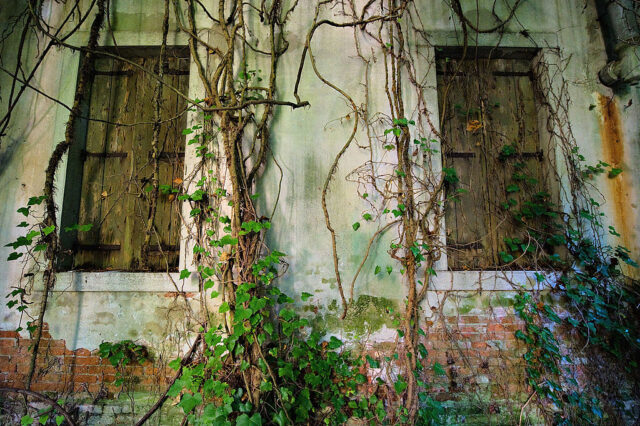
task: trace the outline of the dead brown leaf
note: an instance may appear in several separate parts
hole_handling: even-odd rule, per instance
[[[467,131],[472,132],[472,133],[477,131],[483,127],[483,124],[478,120],[471,120],[467,122],[466,129]]]

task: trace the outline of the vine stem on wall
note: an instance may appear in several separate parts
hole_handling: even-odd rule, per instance
[[[57,226],[54,182],[56,171],[63,157],[73,142],[76,132],[77,118],[80,114],[82,104],[86,96],[91,77],[91,71],[93,67],[93,55],[89,52],[83,59],[77,88],[72,109],[70,113],[65,132],[65,140],[59,143],[54,150],[49,160],[45,175],[45,184],[43,192],[45,199],[45,217],[43,223],[43,227]],[[56,267],[60,252],[58,232],[51,232],[44,238],[47,245],[46,253],[47,265],[43,275],[44,285],[33,343],[30,365],[26,380],[26,388],[30,389],[34,374],[44,323],[44,317],[46,312],[49,292],[54,288],[56,280]],[[100,32],[106,12],[105,7],[106,0],[98,0],[98,9],[91,26],[88,44],[91,51],[97,47]]]

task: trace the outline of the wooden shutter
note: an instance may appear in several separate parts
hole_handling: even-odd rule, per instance
[[[532,76],[529,59],[475,59],[461,60],[444,58],[437,61],[437,79],[443,141],[443,166],[455,169],[460,181],[446,186],[447,203],[445,213],[449,267],[454,270],[467,269],[486,269],[504,263],[500,252],[509,252],[504,238],[517,238],[525,244],[537,245],[531,238],[544,226],[541,219],[519,222],[513,213],[516,207],[509,204],[515,202],[518,208],[533,194],[543,191],[542,165],[543,153],[540,148],[536,107],[533,93]],[[524,256],[513,263],[519,268],[528,268],[529,256]],[[515,154],[508,156],[502,155],[505,146],[511,146]],[[452,197],[458,198],[459,202],[451,202]],[[460,194],[461,189],[469,192]]]
[[[131,64],[109,59],[97,59],[89,107],[90,116],[116,123],[130,124],[139,123],[134,126],[121,126],[93,121],[88,122],[81,182],[80,206],[78,216],[78,224],[94,224],[90,232],[78,232],[75,248],[74,269],[150,270],[177,270],[180,237],[179,206],[175,196],[160,193],[148,260],[141,259],[145,228],[149,212],[149,191],[153,171],[152,146],[154,107],[153,96],[157,80]],[[184,138],[181,133],[186,124],[185,103],[176,93],[165,88],[163,92],[161,119],[167,121],[161,125],[159,181],[160,185],[178,186],[174,180],[183,176]],[[164,81],[185,92],[188,85],[188,59],[169,57],[169,69]],[[145,69],[158,71],[157,54],[129,58]]]
[[[446,195],[448,199],[445,211],[445,221],[447,228],[447,240],[449,264],[452,269],[481,269],[487,267],[492,261],[491,242],[487,220],[489,214],[487,194],[487,174],[482,151],[484,140],[482,130],[473,130],[473,126],[483,121],[482,112],[477,100],[480,95],[480,83],[465,69],[460,68],[465,62],[440,60],[438,64],[438,89],[442,128],[445,139],[443,143],[443,167],[454,170],[458,178],[458,182],[447,182],[446,187]]]

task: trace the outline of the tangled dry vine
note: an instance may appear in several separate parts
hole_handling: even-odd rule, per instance
[[[581,154],[569,123],[569,89],[562,72],[568,61],[557,48],[526,51],[531,70],[500,62],[504,27],[517,24],[518,0],[500,18],[493,6],[497,23],[485,29],[466,16],[460,0],[446,2],[460,32],[461,46],[427,58],[420,47],[440,48],[424,27],[420,9],[412,0],[322,0],[317,3],[302,45],[293,87],[279,87],[281,60],[291,46],[289,27],[297,9],[308,6],[299,1],[217,1],[217,8],[208,8],[200,0],[163,1],[162,38],[156,67],[148,68],[120,53],[115,38],[112,49],[101,49],[99,39],[112,33],[109,0],[66,1],[67,15],[53,28],[43,16],[43,1],[31,0],[8,32],[22,28],[15,70],[0,69],[12,77],[5,114],[0,121],[0,136],[6,133],[19,100],[29,89],[47,95],[31,83],[38,69],[54,48],[70,49],[83,57],[65,136],[49,157],[43,190],[23,209],[32,221],[27,234],[11,244],[28,272],[11,294],[34,340],[25,390],[1,389],[41,398],[73,425],[70,413],[56,401],[31,391],[48,305],[63,251],[58,228],[55,174],[76,138],[80,120],[102,122],[118,128],[151,125],[150,177],[145,187],[137,174],[129,177],[125,192],[140,197],[149,209],[138,214],[144,227],[142,270],[155,268],[146,261],[158,236],[156,219],[162,197],[171,197],[193,265],[180,271],[180,280],[197,273],[199,299],[198,309],[174,281],[176,292],[188,315],[190,345],[184,356],[168,364],[177,371],[154,405],[136,423],[142,426],[171,398],[179,398],[186,424],[340,424],[356,417],[379,423],[436,424],[442,419],[442,405],[432,395],[427,371],[435,368],[426,350],[430,324],[439,320],[447,328],[441,307],[431,309],[429,323],[424,309],[427,295],[443,261],[455,262],[458,270],[493,270],[518,291],[515,308],[525,327],[515,333],[525,346],[523,366],[530,395],[521,407],[519,422],[533,399],[548,423],[597,423],[603,418],[623,420],[625,411],[616,404],[616,388],[595,370],[586,380],[576,381],[576,366],[559,340],[568,335],[596,362],[638,365],[637,290],[623,268],[637,267],[627,248],[607,245],[592,178],[605,172],[613,179],[622,171],[602,162],[592,167]],[[385,361],[348,350],[340,339],[320,334],[293,305],[313,296],[305,292],[292,298],[279,289],[276,279],[286,272],[285,254],[266,244],[276,207],[259,203],[257,189],[266,168],[275,167],[286,178],[272,151],[274,118],[281,108],[312,108],[314,103],[302,83],[311,77],[345,101],[348,111],[342,118],[352,126],[326,172],[318,198],[331,244],[331,259],[343,320],[354,307],[356,284],[375,247],[389,241],[388,255],[397,264],[406,297],[402,312],[396,313],[397,338]],[[133,123],[117,122],[90,116],[83,110],[96,59],[107,58],[149,76],[154,83],[151,121]],[[355,149],[369,158],[346,176],[358,189],[352,196],[366,208],[361,220],[375,224],[350,280],[345,280],[339,241],[348,233],[338,228],[328,200],[343,160]],[[500,139],[491,123],[501,112],[499,103],[489,97],[487,74],[519,76],[533,83],[514,83],[513,90],[524,100],[517,108],[539,105],[545,119],[545,142],[532,146],[523,118],[506,117],[519,141]],[[352,31],[355,52],[364,70],[362,93],[352,94],[325,76],[314,42],[325,31]],[[183,131],[195,160],[185,175],[164,186],[160,180],[164,125],[178,125],[187,114],[190,122]],[[170,81],[168,39],[171,23],[188,41],[189,54],[201,83],[203,99],[195,99]],[[454,206],[483,195],[489,225],[475,241],[455,241],[443,221],[460,220],[459,230],[475,219],[454,212]],[[508,272],[527,270],[568,304],[567,313],[562,319],[537,289],[525,288]],[[500,185],[470,185],[470,172],[460,165],[472,158],[481,158],[486,169],[502,170]],[[23,67],[24,49],[31,32],[46,41],[29,73]],[[29,290],[38,271],[43,274],[44,290],[37,314],[28,308]],[[165,119],[162,107],[168,91],[185,105],[177,115]],[[456,119],[476,143],[473,152],[460,152]],[[91,23],[87,45],[77,46],[70,41],[88,19]],[[496,35],[494,46],[480,46],[479,34]],[[428,71],[439,75],[437,89],[423,80]],[[171,280],[169,254],[161,247],[165,271]],[[464,106],[454,93],[461,87],[468,89]],[[372,102],[380,90],[387,102],[384,107]],[[599,398],[598,387],[607,387],[613,397]],[[385,71],[370,85],[374,66]],[[491,255],[464,254],[479,247]],[[201,35],[213,27],[215,42]],[[429,110],[435,96],[440,111]],[[628,373],[637,384],[637,372]],[[114,365],[122,367],[122,354]]]

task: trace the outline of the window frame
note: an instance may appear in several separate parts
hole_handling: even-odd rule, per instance
[[[478,46],[469,46],[465,59],[515,60],[522,59],[529,61],[532,86],[537,114],[534,118],[537,122],[538,138],[538,148],[544,155],[540,162],[540,174],[544,189],[550,194],[552,201],[561,210],[565,209],[560,201],[559,182],[555,181],[554,177],[549,177],[549,171],[557,171],[557,154],[553,145],[553,135],[548,127],[546,111],[541,106],[542,101],[536,91],[544,77],[536,74],[536,62],[545,57],[545,51],[551,48]],[[496,284],[504,273],[515,274],[524,278],[532,276],[539,269],[531,268],[512,268],[505,270],[498,265],[494,265],[483,268],[476,268],[464,269],[451,267],[451,260],[445,251],[435,267],[439,274],[446,273],[447,277],[444,281],[440,279],[435,280],[447,287],[447,283],[462,279],[462,286],[466,287],[465,283],[473,281],[482,289],[482,281],[489,279],[494,280]],[[435,45],[432,49],[432,57],[435,63],[443,58],[460,59],[464,48],[458,45]],[[431,78],[435,94],[433,98],[438,111],[438,123],[443,123],[439,94],[438,74],[434,65]],[[443,247],[448,247],[448,239],[447,232],[449,228],[443,215],[441,219],[443,225],[440,230],[441,243]],[[441,152],[437,154],[437,163],[442,173],[445,162],[444,145]]]
[[[182,238],[185,224],[181,223],[177,231],[180,240],[178,255],[178,263],[174,269],[153,271],[145,270],[99,269],[74,269],[74,258],[77,253],[75,246],[78,240],[77,231],[64,232],[65,228],[78,223],[81,205],[82,187],[78,190],[71,189],[69,182],[81,182],[85,165],[85,151],[89,122],[88,118],[91,100],[90,94],[81,102],[81,114],[75,127],[74,142],[67,153],[64,186],[62,198],[60,220],[60,242],[63,253],[58,260],[57,268],[59,276],[70,285],[77,280],[71,276],[70,280],[64,278],[69,274],[83,276],[108,273],[123,274],[167,275],[173,283],[173,288],[178,278],[178,270],[184,266],[184,245]],[[121,46],[103,46],[98,48],[99,51],[116,54],[123,57],[136,58],[156,56],[160,50],[160,46],[155,44],[147,45]],[[187,91],[192,91],[194,75],[192,68],[193,63],[188,45],[184,44],[166,45],[166,50],[168,57],[173,55],[188,61]],[[186,137],[182,134],[181,142],[183,157],[182,176],[183,180],[187,170],[187,148]],[[86,55],[81,55],[78,62],[77,76],[83,63],[86,59]],[[188,124],[191,120],[190,113],[186,111]],[[95,81],[91,79],[92,87]]]

